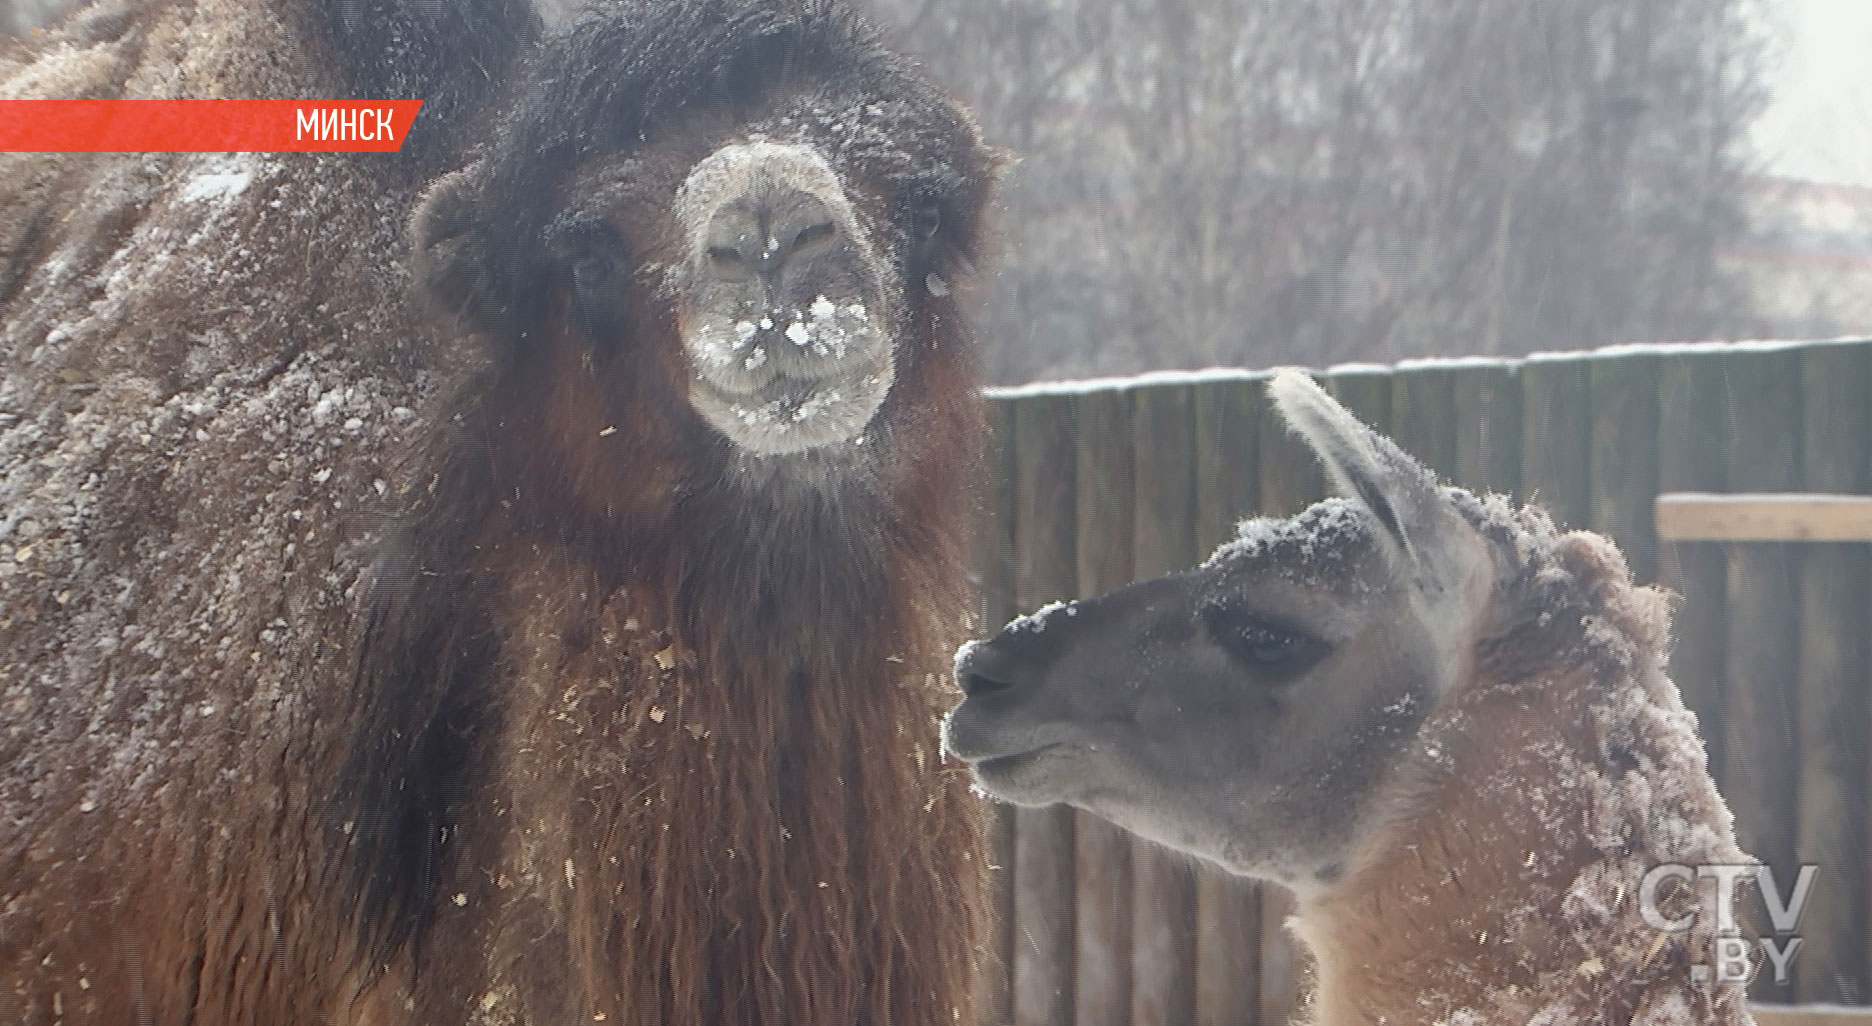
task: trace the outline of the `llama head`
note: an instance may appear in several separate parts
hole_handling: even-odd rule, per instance
[[[998,798],[1024,805],[1071,803],[1168,846],[1206,858],[1237,873],[1276,880],[1302,891],[1337,877],[1358,855],[1380,821],[1388,782],[1429,711],[1465,677],[1492,578],[1489,548],[1429,471],[1359,422],[1302,374],[1286,371],[1269,386],[1283,418],[1322,460],[1339,495],[1288,519],[1252,521],[1200,567],[1024,617],[959,654],[955,672],[967,696],[945,725],[949,749],[971,764],[979,786]]]
[[[725,449],[748,466],[792,462],[818,470],[893,462],[893,438],[930,429],[924,403],[952,400],[966,386],[969,348],[951,290],[969,270],[997,161],[968,116],[840,5],[698,0],[595,13],[544,48],[484,158],[436,184],[414,220],[417,281],[434,301],[491,344],[509,380],[544,366],[541,406],[588,408],[593,431],[659,410],[655,430]],[[650,444],[627,426],[618,431],[635,445]]]

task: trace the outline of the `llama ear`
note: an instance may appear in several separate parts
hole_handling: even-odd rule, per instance
[[[478,204],[481,164],[477,162],[436,179],[427,189],[416,206],[410,225],[411,265],[415,286],[437,309],[471,330],[498,330],[503,319],[504,304],[500,303],[489,240]]]
[[[1400,573],[1409,575],[1426,591],[1441,592],[1468,577],[1474,532],[1445,497],[1433,473],[1353,416],[1301,370],[1279,370],[1268,385],[1276,406],[1291,430],[1309,445],[1327,472],[1335,491],[1365,507],[1382,529],[1382,542]]]

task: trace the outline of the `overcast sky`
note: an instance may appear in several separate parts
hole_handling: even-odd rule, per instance
[[[1757,140],[1771,173],[1825,182],[1841,182],[1872,186],[1872,0],[1773,0],[1786,30],[1781,62],[1769,79],[1776,98],[1758,126]]]

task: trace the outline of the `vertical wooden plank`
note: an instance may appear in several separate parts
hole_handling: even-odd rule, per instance
[[[1522,364],[1523,407],[1522,486],[1524,501],[1541,505],[1561,527],[1584,528],[1589,522],[1591,433],[1592,413],[1588,383],[1588,359],[1577,355],[1551,356],[1532,357]]]
[[[1194,396],[1197,495],[1195,533],[1199,552],[1206,553],[1236,536],[1236,523],[1256,510],[1258,441],[1264,383],[1261,379],[1199,383]],[[1254,883],[1205,865],[1197,873],[1197,944],[1195,1026],[1253,1026],[1259,1019],[1260,900]]]
[[[1697,714],[1713,777],[1721,779],[1723,660],[1725,625],[1725,554],[1721,544],[1705,542],[1661,543],[1659,582],[1681,597],[1674,619],[1674,645],[1668,670],[1688,707]],[[1721,362],[1705,352],[1663,354],[1659,364],[1658,491],[1727,491],[1728,422]]]
[[[1793,570],[1794,554],[1789,543],[1745,543],[1734,545],[1728,554],[1726,599],[1729,616],[1725,655],[1725,726],[1723,791],[1736,818],[1738,842],[1784,880],[1794,880],[1796,838],[1797,716],[1795,683],[1798,671],[1798,584]],[[1799,490],[1801,465],[1800,360],[1797,351],[1750,348],[1720,355],[1729,392],[1727,402],[1732,431],[1728,472],[1730,488],[1740,491],[1782,492]],[[1765,973],[1750,987],[1753,999],[1781,1003],[1790,998],[1792,987],[1777,987]]]
[[[1270,402],[1263,405],[1259,491],[1261,510],[1269,516],[1288,516],[1305,508],[1324,496],[1324,478],[1311,451],[1290,434]],[[1297,1004],[1301,987],[1301,966],[1298,945],[1284,925],[1295,909],[1291,893],[1273,885],[1259,887],[1262,907],[1260,1021],[1266,1026],[1288,1023]]]
[[[1795,998],[1802,1002],[1855,1003],[1867,1000],[1866,958],[1867,700],[1868,661],[1865,628],[1868,558],[1866,544],[1811,544],[1801,546],[1799,665],[1797,703],[1799,712],[1798,863],[1817,866],[1816,893],[1796,931],[1804,942],[1795,960]],[[1868,440],[1872,437],[1872,352],[1866,345],[1826,344],[1808,347],[1801,357],[1802,490],[1833,493],[1865,493],[1868,489]],[[1784,877],[1776,880],[1784,896],[1794,881]]]
[[[1611,537],[1620,548],[1636,582],[1656,581],[1655,497],[1657,493],[1658,385],[1658,355],[1653,351],[1594,356],[1590,364],[1591,410],[1591,503],[1588,522],[1591,529]]]
[[[1014,421],[1012,399],[994,398],[985,403],[989,434],[984,468],[987,478],[977,522],[974,559],[981,599],[982,634],[991,633],[1015,615],[1015,522]],[[991,802],[988,840],[990,921],[988,944],[976,985],[976,1006],[979,1026],[1006,1026],[1013,1021],[1011,974],[1014,927],[1014,813],[1011,806]]]
[[[1445,481],[1453,480],[1456,472],[1456,424],[1454,412],[1454,368],[1447,362],[1406,361],[1400,365],[1393,377],[1391,438],[1401,447]]]
[[[1519,372],[1515,364],[1500,360],[1457,361],[1452,367],[1455,432],[1455,483],[1480,495],[1495,493],[1515,498],[1519,491],[1523,417]]]
[[[1130,859],[1131,839],[1121,828],[1080,810],[1074,820],[1077,918],[1074,1015],[1079,1026],[1123,1026],[1130,1020],[1133,889]],[[1077,397],[1077,583],[1080,596],[1088,598],[1132,581],[1134,515],[1133,470],[1134,443],[1130,393],[1114,388],[1088,392]]]
[[[1869,855],[1860,862],[1857,872],[1865,889],[1864,896],[1866,919],[1861,921],[1865,927],[1866,950],[1862,968],[1863,978],[1872,984],[1872,824],[1868,824],[1866,839]],[[1867,662],[1872,664],[1872,599],[1869,598],[1866,609],[1861,613],[1860,624],[1868,640]],[[1865,457],[1868,491],[1872,491],[1872,437],[1865,441],[1867,451]],[[1872,665],[1859,676],[1859,686],[1872,696]],[[1863,778],[1868,791],[1872,793],[1872,754],[1868,754],[1867,776]],[[1868,736],[1872,738],[1872,708],[1868,708],[1869,717],[1864,723]],[[1868,577],[1865,585],[1872,596],[1872,577]],[[1864,995],[1858,1000],[1872,1003],[1872,995]],[[1861,342],[1859,346],[1872,350],[1872,342]],[[1868,697],[1868,705],[1872,707],[1872,697]]]
[[[1193,392],[1188,384],[1143,387],[1134,392],[1135,482],[1136,489],[1134,574],[1142,579],[1190,567],[1196,560]],[[1190,861],[1142,840],[1134,842],[1132,867],[1134,885],[1132,1023],[1136,1026],[1182,1026],[1194,1020],[1196,951],[1195,888]]]
[[[1065,1026],[1072,1022],[1073,964],[1075,949],[1073,813],[1067,806],[1015,810],[1015,943],[1013,949],[1013,1022],[1018,1026]],[[1015,406],[1016,468],[1016,603],[1021,610],[1029,611],[1048,602],[1071,598],[1076,594],[1075,509],[1076,449],[1072,400],[1058,394],[1020,397]]]
[[[1236,536],[1236,523],[1257,513],[1257,464],[1265,376],[1198,383],[1193,392],[1196,475],[1196,551],[1203,557]]]
[[[978,512],[974,559],[981,598],[982,634],[991,634],[1018,613],[1015,601],[1016,576],[1015,525],[1015,400],[993,397],[985,402],[989,436],[984,456],[984,471],[987,477],[983,491],[983,508]]]
[[[1194,452],[1194,411],[1192,386],[1184,384],[1142,386],[1133,392],[1136,491],[1134,573],[1138,580],[1187,569],[1197,561],[1194,514],[1196,495]]]

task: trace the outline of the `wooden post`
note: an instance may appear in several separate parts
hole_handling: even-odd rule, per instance
[[[1195,536],[1197,553],[1204,558],[1220,545],[1236,537],[1238,521],[1257,514],[1257,464],[1265,375],[1231,380],[1209,381],[1196,384],[1193,395],[1195,426],[1196,494]]]
[[[1728,555],[1724,761],[1723,791],[1736,818],[1737,839],[1743,848],[1774,870],[1778,880],[1794,881],[1797,823],[1796,802],[1798,714],[1797,702],[1799,589],[1794,571],[1795,556],[1788,543],[1743,543],[1732,546]],[[1733,490],[1762,492],[1793,492],[1801,487],[1800,357],[1798,351],[1749,349],[1720,355],[1728,388],[1727,417],[1736,428],[1730,440],[1729,484]],[[1755,999],[1785,1003],[1792,996],[1792,987],[1776,987],[1765,973],[1750,988]],[[1752,922],[1764,929],[1768,924],[1756,915]]]
[[[986,401],[989,436],[984,463],[988,477],[983,508],[978,515],[974,562],[980,580],[982,625],[977,634],[990,634],[1014,615],[1016,578],[1014,474],[1015,449],[1013,401],[997,398]],[[988,840],[990,931],[977,982],[975,1007],[979,1026],[1006,1026],[1013,1021],[1011,974],[1015,916],[1014,877],[1014,816],[1012,807],[997,802],[989,803],[990,822]]]
[[[1675,642],[1668,670],[1688,707],[1697,714],[1712,776],[1720,781],[1724,715],[1723,704],[1725,613],[1725,554],[1722,546],[1706,542],[1660,541],[1659,583],[1681,596],[1674,620]],[[1678,353],[1663,355],[1659,364],[1658,488],[1661,492],[1727,490],[1728,424],[1721,364],[1706,354]]]
[[[1196,539],[1199,553],[1207,553],[1236,536],[1236,523],[1257,510],[1257,458],[1264,379],[1206,382],[1196,386],[1194,398],[1196,458]],[[1209,866],[1200,868],[1197,875],[1197,946],[1195,1020],[1196,1026],[1254,1026],[1259,1017],[1260,899],[1254,884]]]
[[[1818,544],[1801,546],[1798,695],[1799,725],[1799,816],[1797,862],[1818,867],[1814,895],[1795,933],[1804,940],[1795,962],[1795,997],[1802,1002],[1852,1003],[1868,1000],[1866,932],[1868,663],[1866,629],[1868,555],[1866,544]],[[1868,488],[1868,440],[1872,440],[1872,347],[1829,343],[1807,347],[1801,356],[1802,450],[1804,490],[1861,494]],[[1791,877],[1777,880],[1784,897],[1793,883]]]
[[[1457,468],[1455,401],[1455,369],[1450,363],[1440,362],[1407,362],[1400,365],[1393,376],[1391,438],[1402,448],[1446,481],[1455,480]]]
[[[1523,407],[1522,482],[1524,501],[1540,504],[1562,527],[1583,528],[1589,524],[1592,408],[1590,402],[1588,358],[1574,355],[1530,357],[1522,366]]]
[[[1135,480],[1136,494],[1134,572],[1139,580],[1190,567],[1197,559],[1193,513],[1196,499],[1193,404],[1190,386],[1160,386],[1138,390],[1134,395]],[[1181,1026],[1193,1021],[1195,1012],[1196,902],[1194,879],[1187,858],[1171,854],[1149,842],[1137,840],[1132,849],[1134,884],[1132,1022],[1136,1026]]]
[[[1480,495],[1495,493],[1515,498],[1520,484],[1523,418],[1520,377],[1514,364],[1499,360],[1459,361],[1452,366],[1455,439],[1455,483]]]
[[[1657,575],[1654,500],[1657,494],[1658,388],[1658,357],[1653,351],[1594,357],[1590,362],[1591,426],[1591,493],[1588,526],[1612,538],[1623,553],[1635,582],[1653,582]]]
[[[1015,810],[1015,942],[1013,950],[1013,1022],[1018,1026],[1068,1026],[1073,1020],[1075,938],[1073,817],[1070,807]],[[1076,451],[1072,401],[1067,396],[1039,395],[1019,398],[1015,403],[1017,606],[1022,612],[1076,595],[1075,490]]]
[[[1131,1001],[1133,886],[1129,853],[1133,841],[1124,830],[1087,812],[1074,812],[1077,933],[1075,1020],[1082,1026],[1124,1026],[1130,1021]],[[1105,389],[1077,395],[1077,582],[1080,597],[1091,597],[1132,581],[1134,528],[1132,391]]]

